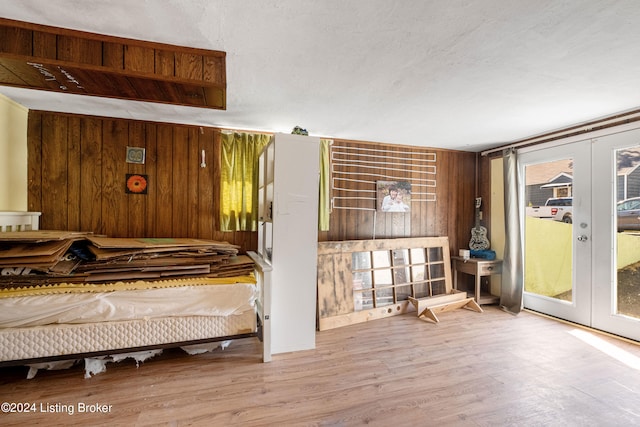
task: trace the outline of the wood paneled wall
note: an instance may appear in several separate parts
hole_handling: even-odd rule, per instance
[[[253,232],[223,233],[219,231],[219,191],[220,129],[192,126],[33,111],[29,115],[28,143],[29,185],[29,210],[42,212],[41,228],[88,231],[118,237],[190,237],[228,241],[241,246],[243,251],[257,249],[257,234]],[[411,213],[387,213],[359,210],[333,209],[329,232],[319,232],[319,241],[359,240],[375,238],[448,236],[453,254],[460,248],[467,248],[474,219],[476,160],[475,153],[342,140],[335,140],[333,144],[352,147],[407,151],[417,158],[434,152],[436,173],[435,201],[411,202]],[[127,173],[148,174],[148,195],[126,193],[125,181]],[[126,146],[146,148],[146,161],[144,165],[126,163]],[[200,152],[206,151],[207,168],[200,168]],[[386,160],[380,157],[380,173],[384,173]],[[483,198],[485,208],[490,205]]]
[[[471,236],[470,232],[475,220],[475,197],[476,153],[407,146],[342,140],[334,140],[334,146],[346,146],[358,149],[373,149],[389,151],[384,153],[376,153],[375,161],[379,163],[379,168],[366,170],[362,176],[351,175],[353,189],[372,190],[370,182],[357,183],[354,181],[370,181],[378,175],[382,176],[391,174],[409,180],[417,175],[415,171],[403,172],[401,167],[391,164],[398,161],[393,159],[395,151],[409,154],[416,161],[435,154],[435,187],[428,190],[435,195],[435,201],[411,201],[411,213],[387,213],[368,210],[334,209],[331,214],[329,232],[319,232],[319,241],[355,240],[379,238],[449,236],[451,249],[456,255],[459,248],[467,248]]]
[[[248,250],[257,248],[257,234],[249,232],[221,233],[218,224],[220,129],[209,128],[32,111],[29,115],[28,130],[28,148],[29,210],[42,212],[40,228],[88,231],[116,237],[188,237],[228,241]],[[127,194],[126,189],[126,174],[148,174],[147,194]],[[146,148],[146,161],[145,165],[126,163],[126,146]],[[207,168],[200,167],[202,149],[206,152]]]

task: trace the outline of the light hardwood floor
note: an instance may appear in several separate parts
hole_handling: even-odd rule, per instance
[[[191,357],[180,350],[169,350],[137,367],[131,360],[109,365],[106,372],[85,380],[82,366],[60,371],[40,371],[34,379],[26,380],[26,368],[5,368],[0,370],[0,401],[30,403],[49,405],[62,404],[74,407],[75,413],[0,413],[0,425],[127,425],[280,426],[287,425],[332,426],[370,425],[393,426],[623,426],[640,425],[640,346],[588,331],[525,311],[516,317],[486,305],[484,313],[458,310],[440,315],[440,324],[430,324],[410,314],[317,333],[317,349],[276,356],[269,364],[261,364],[258,343],[253,339],[233,342],[226,350]],[[109,414],[76,413],[82,403],[112,405]],[[598,348],[580,339],[582,335],[593,338],[605,347]],[[610,354],[615,348],[629,359],[624,362]]]

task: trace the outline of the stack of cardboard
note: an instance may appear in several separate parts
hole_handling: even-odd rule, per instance
[[[34,273],[67,274],[71,273],[80,260],[72,259],[66,255],[74,242],[83,241],[88,234],[84,233],[59,231],[27,231],[23,232],[7,232],[0,234],[0,276],[27,275]]]
[[[253,262],[246,256],[237,257],[239,247],[223,242],[195,239],[157,238],[113,238],[90,236],[86,239],[91,243],[88,248],[95,257],[95,261],[83,263],[75,270],[87,275],[86,281],[96,281],[138,279],[155,279],[178,276],[193,275],[204,275],[208,277],[223,277],[248,274],[253,270]]]
[[[87,233],[52,231],[5,232],[0,235],[0,283],[6,286],[20,286],[59,282],[103,282],[127,280],[156,280],[160,279],[198,276],[213,277],[226,277],[246,275],[253,271],[253,262],[248,256],[238,254],[239,247],[225,242],[196,239],[162,238],[117,238],[98,236]]]

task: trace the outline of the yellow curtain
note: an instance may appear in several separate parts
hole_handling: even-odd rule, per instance
[[[318,228],[319,231],[329,231],[330,217],[331,208],[330,203],[330,147],[333,141],[325,139],[320,139],[320,184],[319,205]]]
[[[221,231],[257,231],[257,184],[258,172],[257,161],[262,150],[268,143],[272,136],[263,134],[233,133],[231,134],[223,134],[221,140],[221,192],[220,215]]]

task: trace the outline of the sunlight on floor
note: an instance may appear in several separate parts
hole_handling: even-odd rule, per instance
[[[636,370],[640,370],[640,358],[598,337],[593,334],[583,330],[575,329],[568,332],[572,335],[602,352]]]

